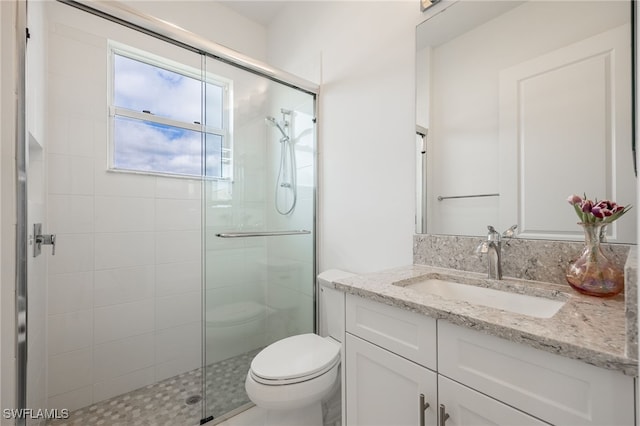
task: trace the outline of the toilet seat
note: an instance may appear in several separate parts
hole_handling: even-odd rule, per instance
[[[250,375],[256,382],[268,385],[282,385],[298,383],[312,379],[322,375],[329,371],[340,362],[340,344],[332,339],[321,337],[315,334],[310,333],[292,336],[276,342],[263,349],[251,362]]]

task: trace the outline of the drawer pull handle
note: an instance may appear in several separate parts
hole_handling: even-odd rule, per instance
[[[439,426],[445,426],[445,424],[446,420],[451,416],[447,413],[446,414],[446,409],[444,404],[440,404],[439,409]]]
[[[431,406],[428,402],[425,402],[425,396],[424,394],[420,394],[419,401],[419,410],[420,426],[425,426],[425,410]]]

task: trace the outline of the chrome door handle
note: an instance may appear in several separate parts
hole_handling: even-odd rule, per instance
[[[33,257],[36,257],[41,254],[42,245],[52,245],[52,255],[55,255],[56,234],[42,234],[42,223],[34,223],[34,237],[33,242],[34,246],[33,253]]]
[[[229,232],[217,233],[215,237],[226,238],[236,238],[253,237],[274,236],[297,235],[311,234],[311,231],[305,230],[285,230],[283,231],[259,231],[237,232]]]
[[[445,425],[446,420],[451,416],[447,413],[446,414],[446,409],[444,404],[440,404],[439,407],[439,426],[445,426]]]
[[[419,399],[419,412],[420,426],[425,426],[425,410],[431,405],[427,402],[425,402],[425,396],[424,394],[420,394]]]

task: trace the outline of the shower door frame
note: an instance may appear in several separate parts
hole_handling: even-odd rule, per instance
[[[15,321],[15,408],[26,410],[27,406],[27,347],[28,343],[27,328],[28,314],[27,275],[28,241],[27,194],[26,77],[27,7],[27,0],[16,2],[16,119],[15,123],[16,177],[15,187],[16,201],[16,226]],[[56,0],[63,3],[199,54],[224,62],[244,70],[309,94],[313,96],[316,121],[319,101],[319,85],[282,71],[182,29],[171,25],[150,15],[146,15],[122,5],[105,2],[92,2],[90,6],[82,2],[71,0]],[[317,245],[318,166],[317,149],[314,164],[314,215],[313,219],[314,269],[314,277],[317,273],[318,254]],[[315,332],[318,326],[317,297],[317,288],[315,280],[313,284],[314,304],[313,320]],[[16,426],[22,426],[27,423],[24,415],[16,420]],[[313,130],[317,148],[318,144],[317,120]]]
[[[18,410],[27,408],[27,357],[28,337],[27,333],[28,305],[27,285],[28,281],[27,267],[28,251],[28,225],[27,160],[26,113],[26,61],[27,25],[27,1],[16,1],[16,74],[16,116],[15,129],[16,139],[15,143],[16,173],[16,213],[17,217],[16,236],[16,272],[15,295],[15,355],[16,359],[15,370],[15,406]],[[16,419],[16,426],[26,425],[26,416],[24,411],[20,411]]]

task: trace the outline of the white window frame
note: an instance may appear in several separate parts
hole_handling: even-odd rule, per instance
[[[109,118],[108,153],[108,171],[150,175],[156,175],[183,178],[201,178],[209,180],[228,181],[233,181],[233,151],[232,106],[233,81],[211,73],[206,73],[203,65],[202,69],[197,69],[163,57],[117,42],[110,40],[108,44],[108,114]],[[204,158],[201,162],[201,174],[189,174],[117,168],[114,163],[115,139],[114,124],[117,116],[136,120],[151,122],[199,132],[204,139],[207,133],[222,137],[222,152],[227,154],[222,159],[223,164],[221,172],[223,176],[205,176]],[[201,123],[191,123],[160,116],[145,112],[132,110],[114,105],[115,75],[115,54],[189,77],[205,83],[222,87],[223,91],[222,108],[222,128],[203,124],[205,116],[205,96],[201,96]]]

